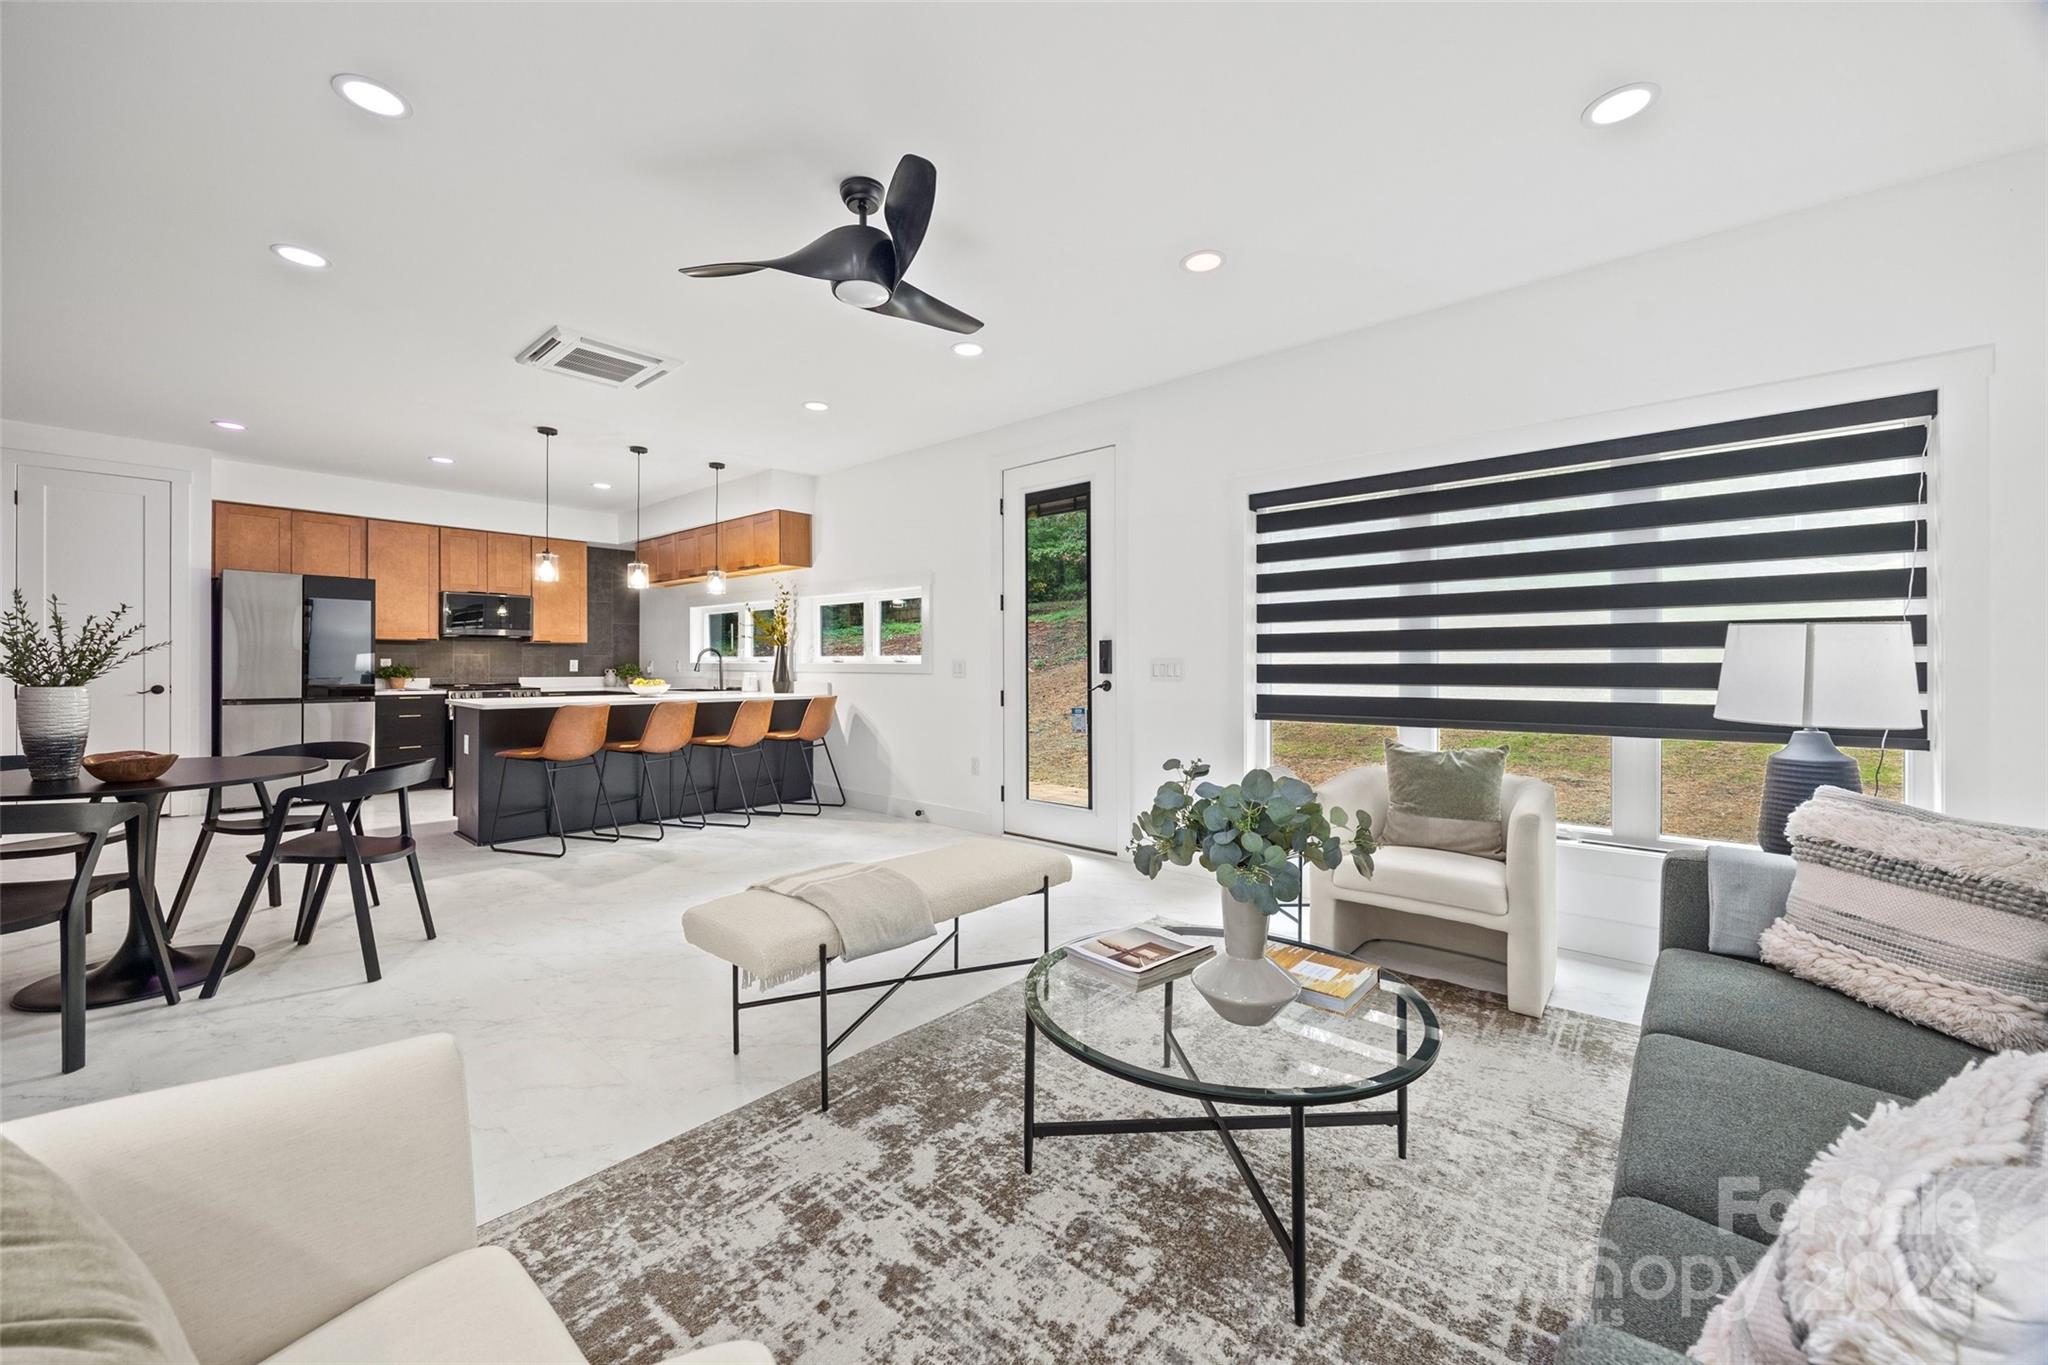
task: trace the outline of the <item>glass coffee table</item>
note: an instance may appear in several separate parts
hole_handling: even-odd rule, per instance
[[[1306,1129],[1373,1125],[1393,1127],[1397,1158],[1407,1155],[1407,1086],[1429,1069],[1440,1051],[1440,1027],[1432,1006],[1414,987],[1383,971],[1376,989],[1344,1016],[1297,1000],[1265,1026],[1252,1028],[1219,1017],[1185,976],[1139,990],[1069,960],[1063,947],[1041,957],[1026,979],[1024,1167],[1032,1172],[1034,1141],[1049,1137],[1214,1131],[1291,1265],[1295,1322],[1306,1324]],[[1040,1033],[1076,1060],[1133,1084],[1196,1100],[1202,1116],[1048,1120],[1037,1117],[1035,1046]],[[1290,1217],[1283,1221],[1232,1134],[1280,1128],[1290,1132]],[[1163,925],[1182,938],[1221,938],[1218,928]],[[1394,1107],[1362,1110],[1332,1108],[1392,1094]],[[1219,1114],[1217,1104],[1274,1109],[1279,1113]]]

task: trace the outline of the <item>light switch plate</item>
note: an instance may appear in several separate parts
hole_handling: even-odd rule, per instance
[[[1153,658],[1150,663],[1150,677],[1156,680],[1182,680],[1184,676],[1184,660],[1180,658]]]
[[[580,661],[573,658],[568,661],[568,669],[569,673],[574,674],[578,672]]]
[[[952,661],[951,668],[951,673],[954,678],[965,678],[967,674],[966,660],[957,658]]]

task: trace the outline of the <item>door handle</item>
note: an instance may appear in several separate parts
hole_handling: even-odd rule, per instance
[[[1090,694],[1096,691],[1109,692],[1112,688],[1112,684],[1111,680],[1105,679],[1089,689]]]
[[[163,695],[167,690],[166,686],[162,684],[156,684],[139,691],[135,695]]]

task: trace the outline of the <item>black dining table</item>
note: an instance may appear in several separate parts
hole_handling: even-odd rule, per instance
[[[83,772],[70,781],[34,781],[25,769],[0,773],[0,802],[69,801],[96,799],[135,803],[142,808],[126,843],[130,913],[127,935],[112,957],[87,968],[86,1003],[89,1009],[159,997],[175,1004],[179,989],[204,983],[219,945],[196,944],[182,950],[165,942],[161,903],[155,884],[159,828],[163,804],[171,794],[289,780],[321,771],[328,765],[319,758],[285,756],[182,757],[154,781],[104,783]],[[61,978],[54,974],[23,987],[10,1001],[15,1009],[34,1012],[57,1012],[61,1003]],[[153,945],[161,945],[173,979],[168,988],[160,979]],[[237,946],[227,970],[238,970],[254,958],[254,950]]]

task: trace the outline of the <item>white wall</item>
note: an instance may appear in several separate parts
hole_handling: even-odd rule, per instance
[[[1230,766],[1254,747],[1246,693],[1247,491],[1323,477],[1424,464],[1931,386],[1943,391],[1937,503],[1937,800],[1959,813],[2048,826],[2048,481],[2043,241],[2048,239],[2048,156],[2036,151],[1786,216],[819,478],[814,507],[815,569],[796,577],[802,591],[930,578],[935,591],[930,675],[834,677],[850,732],[847,782],[867,804],[926,807],[938,819],[995,828],[999,757],[996,499],[1003,467],[1112,443],[1118,448],[1123,572],[1118,690],[1128,790],[1146,791],[1164,756],[1200,755]],[[647,594],[642,639],[677,639],[698,593],[680,589]],[[1150,681],[1146,661],[1159,655],[1186,659],[1184,681]]]

